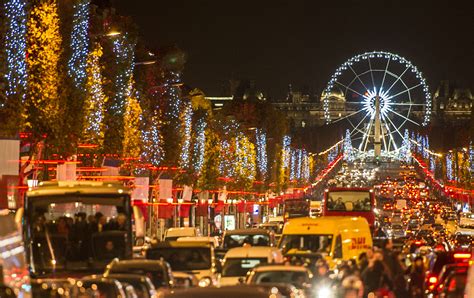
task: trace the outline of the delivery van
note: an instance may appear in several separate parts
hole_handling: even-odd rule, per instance
[[[372,248],[372,239],[369,225],[366,219],[362,217],[353,217],[328,216],[317,218],[297,218],[289,220],[285,225],[283,229],[283,233],[279,243],[279,247],[287,259],[294,257],[299,257],[305,259],[317,259],[322,257],[327,260],[332,267],[342,260],[348,260],[357,258],[362,253]]]

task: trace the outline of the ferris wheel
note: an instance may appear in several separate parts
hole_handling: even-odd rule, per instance
[[[332,76],[322,95],[323,106],[326,123],[335,123],[343,120],[349,130],[354,148],[366,153],[374,149],[375,156],[393,153],[399,150],[403,139],[404,129],[427,125],[430,119],[431,109],[431,97],[428,86],[421,72],[408,60],[396,54],[379,51],[374,51],[352,57],[341,65]]]

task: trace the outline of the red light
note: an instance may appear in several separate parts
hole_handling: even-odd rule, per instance
[[[415,241],[414,243],[417,245],[421,245],[423,243],[420,241]]]
[[[430,278],[429,276],[428,282],[431,284],[435,284],[437,281],[437,277],[433,276],[431,276]]]

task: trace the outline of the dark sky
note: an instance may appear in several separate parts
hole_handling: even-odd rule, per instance
[[[375,50],[383,50],[396,53],[413,62],[424,74],[433,92],[441,79],[453,80],[474,90],[474,5],[472,0],[409,0],[331,0],[290,0],[284,1],[272,0],[116,0],[120,14],[132,16],[139,27],[141,34],[149,45],[154,47],[176,44],[187,53],[188,58],[184,74],[185,83],[200,88],[208,95],[218,95],[221,83],[232,77],[254,79],[258,87],[274,98],[285,97],[288,83],[292,83],[296,89],[306,85],[320,93],[335,69],[346,60],[358,53]]]

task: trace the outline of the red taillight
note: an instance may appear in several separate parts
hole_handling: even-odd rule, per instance
[[[470,259],[471,257],[471,253],[455,253],[454,256],[455,259]]]
[[[414,241],[415,245],[421,245],[422,243],[422,241],[415,241],[415,243]]]
[[[437,277],[433,276],[431,276],[430,278],[429,276],[428,283],[431,284],[435,284],[437,281]]]

